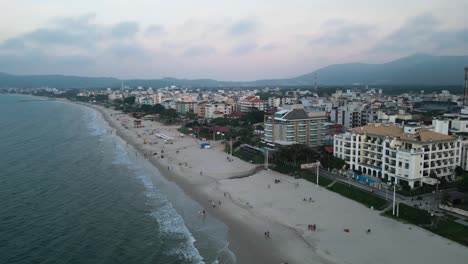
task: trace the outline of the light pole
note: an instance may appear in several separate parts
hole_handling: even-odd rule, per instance
[[[396,207],[395,209],[396,201],[396,185],[394,182],[393,187],[393,206],[392,206],[393,208],[392,215],[395,216],[395,211]]]
[[[232,136],[230,139],[230,154],[232,160],[232,149],[233,145],[232,140]]]
[[[388,198],[388,193],[387,195],[388,191],[388,184],[386,184],[385,187],[385,199],[387,202]]]
[[[319,184],[319,165],[317,164],[316,168],[316,172],[317,176],[316,181],[317,185],[316,185],[318,188]]]
[[[437,201],[436,197],[438,196],[438,189],[439,181],[437,178],[436,189],[435,193],[434,195],[432,207],[433,209],[434,210],[436,206],[436,199]]]
[[[351,171],[349,171],[347,177],[348,175],[348,183],[349,187],[348,185],[349,188],[351,184],[350,183],[351,175]]]

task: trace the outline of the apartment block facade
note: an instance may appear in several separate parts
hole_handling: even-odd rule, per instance
[[[248,96],[238,101],[238,108],[240,112],[244,113],[249,112],[254,108],[255,108],[261,111],[265,111],[266,110],[268,105],[268,101],[262,100],[257,96]]]
[[[454,179],[454,170],[461,162],[461,139],[427,130],[417,125],[408,125],[402,126],[390,124],[372,124],[362,127],[355,128],[348,132],[334,137],[334,156],[346,161],[351,170],[357,170],[363,172],[363,174],[383,179],[385,181],[395,182],[399,184],[408,184],[411,188],[420,186],[424,183],[434,182],[429,177],[432,171],[439,178],[450,180]]]
[[[264,141],[268,143],[281,145],[304,144],[311,146],[321,146],[326,139],[326,124],[327,118],[326,113],[322,112],[312,113],[307,113],[302,109],[293,109],[291,110],[282,110],[271,116],[266,116],[264,123],[265,127]]]

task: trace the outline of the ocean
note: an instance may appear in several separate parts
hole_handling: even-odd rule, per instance
[[[235,263],[235,256],[229,251],[227,239],[227,227],[221,222],[209,216],[203,218],[198,215],[201,206],[189,197],[176,185],[135,154],[134,150],[116,137],[97,111],[87,107],[61,101],[30,96],[10,95],[0,95],[0,263],[182,263]]]

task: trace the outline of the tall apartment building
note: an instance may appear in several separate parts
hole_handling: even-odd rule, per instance
[[[449,114],[449,115],[441,119],[436,119],[432,120],[432,130],[439,133],[449,135],[453,135],[457,136],[462,139],[461,158],[461,163],[460,165],[465,171],[468,170],[468,118],[463,115],[453,115]]]
[[[302,109],[293,109],[291,110],[282,110],[271,116],[266,116],[264,124],[265,124],[265,133],[264,138],[265,142],[269,143],[282,145],[301,144],[306,144],[312,146],[321,146],[326,139],[326,131],[325,127],[327,119],[326,113],[323,112],[307,113]]]
[[[368,124],[377,120],[377,110],[371,108],[367,105],[361,103],[363,102],[352,102],[347,105],[338,107],[339,108],[332,109],[330,116],[331,117],[331,121],[339,124],[345,127],[350,128],[363,126]]]
[[[419,186],[423,183],[429,183],[434,182],[429,177],[432,171],[440,178],[453,179],[454,169],[461,163],[461,139],[427,130],[413,124],[401,126],[392,124],[372,124],[362,127],[355,128],[348,132],[334,137],[334,156],[346,161],[351,170],[358,170],[367,175],[402,184],[406,184],[413,188]]]
[[[180,101],[176,102],[176,110],[177,112],[182,114],[186,114],[190,112],[195,112],[195,106],[198,104],[195,102],[183,102]]]

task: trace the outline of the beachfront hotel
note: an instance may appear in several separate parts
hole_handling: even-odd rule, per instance
[[[291,109],[289,110],[282,110],[277,112],[270,116],[265,116],[265,122],[264,120],[265,130],[264,141],[271,144],[280,145],[305,144],[311,146],[321,146],[326,139],[326,122],[328,118],[325,112],[311,112],[307,113],[304,109]]]
[[[461,146],[461,139],[456,137],[431,131],[416,124],[399,125],[389,124],[371,124],[363,127],[354,128],[343,134],[334,136],[334,156],[346,161],[351,170],[358,170],[364,174],[382,179],[386,181],[396,182],[401,185],[408,185],[412,188],[420,186],[424,183],[429,184],[434,184],[434,180],[429,177],[432,171],[439,178],[444,178],[448,180],[454,180],[454,168],[460,164]]]

